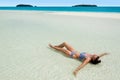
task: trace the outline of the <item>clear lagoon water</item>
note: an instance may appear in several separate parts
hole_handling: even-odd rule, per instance
[[[29,10],[33,11],[31,10],[36,11],[62,11],[75,12],[115,12],[120,13],[120,7],[0,7],[0,10]]]
[[[118,13],[120,12],[120,8],[118,7],[79,7],[81,8],[75,7],[33,7],[29,8],[17,7],[0,7],[0,23],[1,21],[0,28],[0,80],[84,80],[120,80],[120,75],[119,77],[120,71],[119,72],[120,61],[120,53],[120,47],[119,43],[120,39],[119,34],[120,36],[120,19],[113,18],[95,17],[81,16],[77,16],[55,15],[51,13],[48,12],[51,11],[57,11],[80,12],[114,12]],[[74,77],[73,72],[81,63],[81,62],[62,55],[61,53],[54,50],[48,47],[49,42],[50,43],[54,45],[59,44],[64,41],[68,42],[71,45],[77,50],[79,51],[83,51],[91,53],[98,53],[107,52],[111,54],[102,58],[101,57],[102,63],[98,65],[93,65],[89,64],[81,70],[79,72],[77,76],[78,77]],[[19,11],[12,11],[14,10],[21,10]],[[113,14],[109,16],[116,15],[117,14]],[[10,10],[8,11],[2,11],[4,10]],[[45,12],[39,12],[41,11],[47,11]]]

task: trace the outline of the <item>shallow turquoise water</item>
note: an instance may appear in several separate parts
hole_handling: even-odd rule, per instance
[[[119,13],[120,11],[120,7],[0,7],[0,10],[24,10],[37,11],[64,11],[77,12],[115,12]]]
[[[119,36],[120,32],[120,19],[100,18],[95,17],[71,16],[59,15],[49,14],[49,12],[40,12],[18,11],[5,11],[7,12],[2,11],[1,13],[0,11],[0,23],[1,21],[0,28],[0,79],[3,80],[36,80],[78,80],[82,79],[89,80],[119,80],[120,78],[119,74],[120,74],[119,68],[120,64],[119,62],[120,58],[119,59],[120,53],[120,48],[119,44],[120,38]],[[49,48],[47,44],[51,43],[55,45],[65,41],[67,42],[71,45],[77,50],[79,51],[83,51],[91,53],[96,53],[98,54],[104,52],[108,52],[111,54],[102,58],[102,63],[98,65],[93,65],[89,64],[79,72],[77,77],[74,77],[72,73],[75,69],[77,66],[81,64],[81,62],[67,57],[56,51]]]

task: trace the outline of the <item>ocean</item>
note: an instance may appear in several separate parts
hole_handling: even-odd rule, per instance
[[[24,10],[37,11],[61,11],[74,12],[111,12],[120,13],[120,7],[0,7],[0,10]]]

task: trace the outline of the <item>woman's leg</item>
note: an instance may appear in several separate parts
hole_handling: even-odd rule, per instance
[[[70,56],[71,52],[71,51],[65,49],[57,46],[52,46],[54,45],[49,44],[50,47],[57,50],[62,52],[69,56]]]
[[[63,42],[63,43],[57,46],[54,47],[56,47],[63,48],[64,46],[67,50],[71,51],[74,51],[74,48],[67,43],[65,42]]]

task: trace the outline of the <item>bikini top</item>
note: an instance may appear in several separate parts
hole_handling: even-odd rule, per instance
[[[86,52],[81,52],[79,58],[80,61],[83,61],[86,57],[85,53],[86,55]]]

